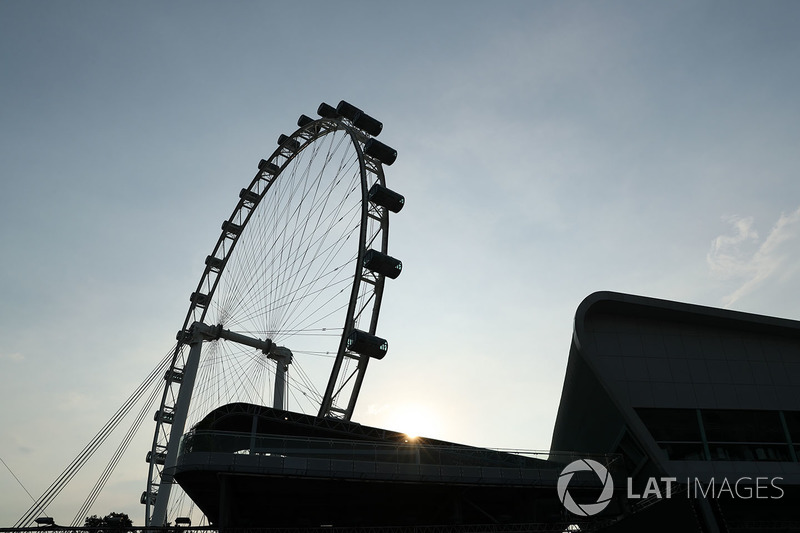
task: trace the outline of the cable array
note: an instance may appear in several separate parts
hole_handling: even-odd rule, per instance
[[[16,523],[13,527],[18,528],[31,526],[36,518],[42,515],[46,509],[94,454],[149,390],[159,391],[158,384],[163,376],[165,371],[169,367],[174,349],[173,347],[119,408],[90,441]],[[89,506],[84,505],[88,509],[94,501],[121,457],[144,418],[143,413],[153,408],[155,395],[152,391],[147,403],[143,406],[142,410],[101,476],[97,484],[87,500]],[[83,505],[79,514],[83,512]]]

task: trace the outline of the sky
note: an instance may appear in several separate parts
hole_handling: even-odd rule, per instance
[[[292,132],[299,114],[313,115],[320,102],[350,101],[385,124],[380,139],[398,150],[398,161],[386,170],[387,184],[407,197],[404,211],[392,217],[389,251],[404,262],[403,274],[386,287],[378,332],[391,342],[387,358],[369,367],[354,421],[478,446],[548,450],[566,366],[575,309],[591,292],[609,290],[799,320],[800,258],[800,5],[790,1],[592,2],[325,2],[209,1],[139,2],[8,0],[0,3],[0,398],[0,495],[0,526],[11,526],[33,503],[11,472],[35,498],[48,486],[171,347],[221,225],[254,173],[258,160],[274,151],[278,134]],[[153,428],[146,426],[91,512],[127,511],[137,524],[144,518],[138,499],[146,484],[146,455]],[[103,465],[83,473],[47,511],[58,522],[69,522]]]

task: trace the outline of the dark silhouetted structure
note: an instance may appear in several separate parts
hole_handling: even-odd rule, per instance
[[[576,455],[551,452],[548,457],[532,457],[422,438],[414,440],[401,433],[242,403],[219,407],[185,435],[174,476],[216,527],[318,527],[322,526],[414,529],[439,525],[438,531],[564,531],[569,524],[579,524],[582,531],[632,531],[655,530],[723,532],[727,531],[800,530],[796,508],[800,492],[800,322],[603,291],[587,297],[578,308],[561,401],[551,443],[552,450],[568,450]],[[598,459],[611,473],[616,488],[607,508],[595,516],[579,517],[566,512],[556,487],[563,468],[578,457]],[[569,481],[569,492],[576,501],[596,501],[600,490],[597,477],[577,475]]]
[[[586,298],[578,308],[566,375],[551,448],[597,453],[616,452],[624,458],[631,479],[626,517],[608,530],[619,531],[644,531],[656,523],[673,531],[723,531],[800,530],[797,511],[800,479],[800,322],[602,291]],[[666,498],[666,484],[672,484],[671,498]],[[649,479],[660,481],[657,489]],[[649,499],[644,497],[650,482]]]
[[[527,524],[548,525],[558,532],[576,521],[566,513],[557,496],[555,487],[560,472],[575,456],[532,457],[422,438],[410,438],[404,434],[365,426],[345,421],[320,418],[239,402],[216,409],[185,435],[174,477],[209,518],[218,527],[366,527],[399,526],[413,527],[437,525],[456,530],[480,525]],[[613,471],[622,462],[616,456],[595,457]]]

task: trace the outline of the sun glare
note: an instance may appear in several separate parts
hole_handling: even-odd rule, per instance
[[[415,439],[419,437],[426,437],[438,434],[440,427],[439,422],[433,414],[426,408],[415,404],[400,404],[393,408],[388,418],[387,429],[401,431],[411,439]]]

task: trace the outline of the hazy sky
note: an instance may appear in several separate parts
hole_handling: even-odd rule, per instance
[[[391,221],[390,252],[405,263],[402,276],[387,286],[378,332],[391,341],[387,358],[370,366],[354,418],[361,423],[402,430],[405,416],[416,413],[422,434],[465,443],[506,448],[547,449],[566,367],[574,311],[582,299],[596,290],[612,290],[797,319],[800,278],[800,5],[795,2],[196,2],[7,1],[0,2],[0,156],[2,183],[0,205],[0,456],[36,497],[46,488],[172,345],[207,256],[259,159],[273,152],[278,134],[291,132],[300,113],[313,115],[319,103],[347,99],[385,123],[381,139],[399,150],[398,161],[386,170],[389,185],[406,196],[407,207]],[[153,429],[149,421],[93,512],[123,511],[142,522],[147,450]],[[5,467],[0,467],[0,525],[12,525],[32,502]],[[78,480],[48,511],[57,521],[68,523],[100,469]]]

